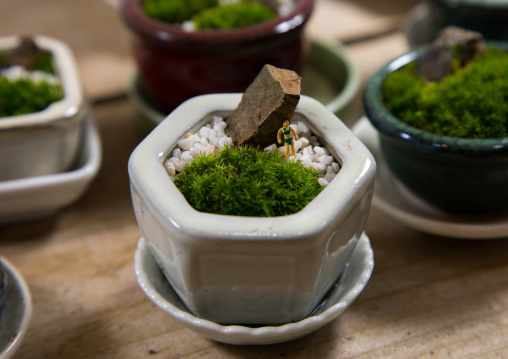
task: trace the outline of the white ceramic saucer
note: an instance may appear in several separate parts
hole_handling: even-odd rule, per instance
[[[420,231],[450,237],[468,239],[488,239],[508,237],[508,213],[504,211],[496,214],[468,216],[451,214],[435,208],[414,195],[401,183],[395,177],[390,171],[380,149],[377,130],[371,125],[367,118],[363,117],[353,126],[352,131],[368,148],[376,159],[377,166],[376,179],[374,191],[373,206],[390,217]]]
[[[28,287],[20,273],[17,270],[9,261],[2,257],[0,258],[6,278],[4,305],[3,309],[0,315],[0,359],[7,359],[12,357],[19,348],[24,337],[31,317],[32,309],[30,293]]]
[[[102,156],[99,135],[91,111],[88,111],[83,149],[82,147],[76,164],[72,170],[66,172],[6,181],[0,181],[0,224],[38,218],[51,215],[60,209],[74,202],[85,192],[93,178],[97,175],[100,165]]]
[[[334,286],[310,316],[298,322],[277,326],[251,327],[236,325],[221,325],[195,316],[188,311],[170,285],[166,279],[146,245],[144,238],[139,240],[135,256],[134,266],[139,285],[148,297],[159,307],[184,326],[193,330],[209,339],[230,344],[270,344],[284,342],[304,336],[320,328],[336,318],[353,302],[363,289],[370,278],[374,265],[373,254],[368,237],[364,234],[360,240],[343,274]]]

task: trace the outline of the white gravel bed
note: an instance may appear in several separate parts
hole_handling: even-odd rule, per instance
[[[171,156],[164,162],[164,166],[169,175],[173,178],[177,173],[182,172],[186,165],[201,153],[212,154],[227,145],[232,145],[232,139],[225,134],[224,130],[226,126],[224,119],[218,116],[214,116],[212,122],[202,127],[195,134],[188,133],[182,139],[178,141],[177,146],[173,151]],[[304,167],[313,167],[320,173],[319,183],[323,186],[328,184],[336,175],[340,169],[340,165],[330,154],[327,149],[320,144],[317,137],[313,136],[305,123],[301,122],[291,123],[291,127],[295,130],[298,135],[299,139],[294,141],[294,145],[296,153],[295,159],[300,161]],[[278,150],[285,154],[286,149],[283,144],[281,147],[274,143],[263,150],[267,151]]]
[[[53,85],[60,84],[60,80],[57,76],[38,70],[34,71],[30,71],[19,65],[15,65],[8,68],[4,69],[0,71],[0,77],[6,77],[10,82],[14,82],[20,79],[30,79],[32,82],[37,83],[45,81],[48,83]]]

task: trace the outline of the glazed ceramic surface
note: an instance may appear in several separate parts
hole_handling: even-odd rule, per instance
[[[6,279],[4,309],[0,316],[0,359],[8,359],[12,357],[19,348],[26,334],[31,317],[32,311],[31,295],[28,287],[24,279],[15,267],[4,257],[0,257],[0,261],[5,272]]]
[[[75,160],[82,141],[82,136],[85,126],[85,99],[75,61],[68,46],[57,40],[37,35],[34,40],[41,49],[49,51],[52,55],[56,71],[61,80],[64,95],[63,99],[52,104],[44,110],[30,114],[0,118],[0,181],[50,174],[68,170]],[[0,51],[7,51],[16,47],[19,41],[18,37],[0,37]]]
[[[508,138],[492,139],[463,139],[436,135],[413,127],[403,122],[391,114],[384,105],[381,90],[382,83],[388,74],[415,59],[419,52],[413,51],[388,64],[371,77],[366,87],[364,95],[364,108],[368,118],[380,134],[380,146],[387,163],[394,175],[412,191],[417,195],[431,204],[445,210],[456,212],[479,212],[508,208]],[[508,43],[495,43],[496,45],[508,50]]]
[[[345,120],[350,112],[351,104],[358,91],[360,84],[360,75],[359,70],[352,60],[346,47],[338,43],[334,43],[312,38],[309,55],[301,73],[302,81],[302,93],[318,100],[341,119]],[[168,115],[158,110],[140,83],[138,74],[132,76],[129,89],[129,98],[139,113],[142,125],[149,132]]]
[[[375,158],[377,167],[372,206],[379,210],[388,216],[414,229],[424,232],[447,237],[465,239],[484,240],[508,237],[508,209],[494,213],[475,214],[471,215],[463,214],[456,214],[444,211],[431,205],[415,195],[394,176],[387,165],[379,144],[379,136],[377,131],[370,123],[367,118],[363,117],[352,127],[352,131],[367,147]]]
[[[135,270],[138,282],[145,293],[155,304],[183,325],[209,339],[235,345],[254,344],[260,345],[284,342],[304,336],[322,327],[338,317],[356,298],[364,288],[370,278],[374,265],[373,254],[368,237],[364,234],[360,239],[345,267],[343,273],[311,314],[300,321],[288,323],[278,326],[262,326],[253,327],[233,325],[222,325],[205,319],[199,318],[190,313],[167,281],[150,251],[147,247],[143,237],[139,241],[135,256]]]
[[[185,133],[196,130],[207,122],[213,113],[228,114],[237,107],[242,94],[207,95],[194,98],[184,103],[172,113],[135,149],[129,161],[129,171],[133,204],[137,220],[145,239],[172,286],[190,311],[199,317],[225,324],[279,324],[302,319],[307,316],[337,279],[363,233],[371,202],[376,163],[370,153],[339,119],[316,100],[302,95],[294,117],[305,122],[342,165],[340,172],[330,184],[300,212],[288,216],[268,218],[229,216],[198,212],[189,205],[167,174],[162,164],[177,142]]]
[[[82,196],[99,171],[102,155],[101,145],[99,136],[92,113],[88,110],[85,115],[86,120],[84,138],[79,150],[77,160],[68,171],[51,174],[5,181],[0,181],[0,224],[24,221],[52,215],[60,209],[72,203]]]
[[[485,38],[491,40],[508,40],[508,2],[503,0],[428,0],[432,22],[433,31],[436,35],[442,29],[447,26],[452,25],[476,31],[482,33]]]
[[[303,66],[308,45],[303,37],[303,30],[313,8],[313,0],[297,0],[294,10],[290,14],[270,21],[245,28],[229,30],[215,30],[188,32],[177,26],[170,25],[150,18],[143,13],[140,0],[124,0],[121,10],[124,21],[132,33],[132,48],[142,86],[162,112],[168,113],[185,100],[198,95],[210,93],[220,93],[243,92],[250,84],[265,64],[270,64],[276,67],[299,71]]]

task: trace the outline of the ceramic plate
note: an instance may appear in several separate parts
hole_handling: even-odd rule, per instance
[[[342,276],[309,317],[298,322],[278,326],[252,327],[236,325],[221,325],[195,316],[188,311],[168,282],[147,247],[143,237],[139,240],[134,263],[135,270],[139,285],[150,299],[159,307],[184,326],[193,330],[209,339],[230,344],[270,344],[288,341],[304,336],[320,328],[335,319],[353,302],[363,289],[370,278],[374,266],[373,255],[368,236],[363,235],[351,257]]]
[[[302,93],[318,100],[339,117],[345,119],[348,113],[350,105],[358,91],[360,84],[360,74],[358,69],[351,59],[347,48],[339,43],[332,43],[312,38],[307,62],[301,74],[302,78]],[[129,91],[129,97],[135,107],[140,114],[143,127],[148,130],[152,129],[168,115],[160,112],[151,104],[150,100],[140,87],[137,77],[135,74],[131,79]]]
[[[32,309],[30,292],[27,285],[21,275],[9,261],[2,257],[0,258],[6,278],[4,305],[2,312],[0,314],[0,359],[7,359],[12,357],[19,348],[24,337],[31,317]]]
[[[0,181],[0,224],[38,218],[51,215],[59,209],[68,205],[75,201],[84,193],[91,181],[96,175],[99,169],[102,157],[100,139],[91,111],[89,112],[86,125],[84,144],[74,169],[66,172],[6,181]]]
[[[391,173],[381,153],[377,131],[370,123],[367,118],[363,117],[353,126],[352,131],[368,148],[376,159],[377,168],[373,202],[373,206],[392,218],[420,231],[450,237],[468,239],[487,239],[508,237],[508,214],[505,210],[496,215],[480,216],[470,216],[454,215],[435,208],[414,195],[401,183]]]

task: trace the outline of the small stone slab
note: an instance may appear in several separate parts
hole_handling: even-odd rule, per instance
[[[478,55],[483,54],[485,50],[485,46],[482,35],[480,33],[463,29],[458,27],[450,26],[441,31],[438,38],[429,46],[428,50],[421,54],[418,60],[417,71],[418,75],[425,77],[428,81],[439,82],[443,78],[454,71],[454,52],[458,50],[459,59],[459,66],[463,67]]]
[[[240,103],[234,112],[226,120],[226,134],[231,137],[235,145],[248,144],[263,148],[276,142],[277,133],[286,119],[291,119],[300,98],[301,82],[301,77],[293,71],[281,69],[266,64],[243,95]]]

